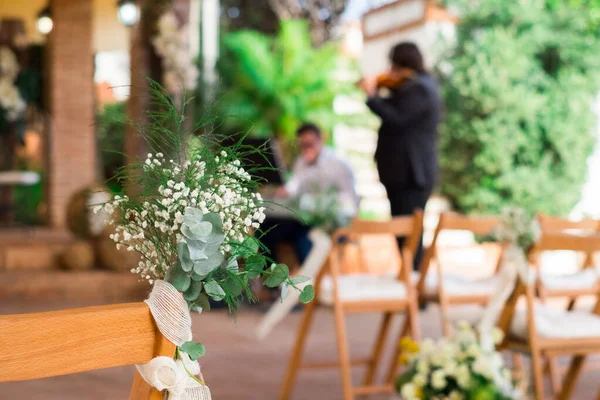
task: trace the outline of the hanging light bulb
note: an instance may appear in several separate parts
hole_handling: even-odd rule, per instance
[[[118,0],[118,18],[121,23],[125,26],[130,27],[134,25],[138,21],[139,17],[139,10],[134,0]]]
[[[38,31],[42,34],[46,35],[50,33],[53,27],[53,21],[51,17],[51,13],[49,5],[47,6],[38,13],[37,26]]]

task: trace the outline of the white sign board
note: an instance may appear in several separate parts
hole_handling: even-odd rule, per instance
[[[369,12],[365,15],[363,29],[366,40],[379,36],[387,34],[401,28],[409,26],[413,24],[417,24],[424,21],[426,15],[427,5],[425,0],[400,0]]]

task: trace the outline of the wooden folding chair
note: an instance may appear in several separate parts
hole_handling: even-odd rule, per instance
[[[334,245],[327,265],[319,274],[315,282],[316,299],[306,307],[289,363],[280,395],[280,400],[286,400],[290,398],[299,368],[320,368],[339,367],[341,371],[343,395],[344,400],[350,400],[359,395],[393,392],[393,382],[400,350],[398,346],[383,385],[374,385],[373,382],[394,313],[405,312],[406,318],[400,336],[410,335],[414,340],[418,340],[420,335],[417,298],[411,279],[413,258],[422,234],[423,213],[419,210],[413,216],[397,217],[385,222],[363,221],[357,220],[353,222],[350,228],[338,231],[334,236]],[[341,275],[340,268],[345,245],[352,244],[360,246],[360,238],[364,235],[390,235],[407,237],[400,255],[401,265],[399,273],[395,275],[376,276],[367,274]],[[304,364],[302,358],[304,348],[316,308],[320,303],[334,308],[336,334],[339,356],[339,362]],[[370,358],[365,360],[350,361],[345,321],[347,313],[384,312],[383,320]],[[367,366],[367,372],[362,386],[353,388],[351,380],[351,366],[362,365]]]
[[[505,340],[500,347],[531,355],[535,396],[537,400],[544,400],[543,369],[542,360],[546,358],[550,359],[562,355],[574,355],[556,398],[560,400],[566,400],[570,398],[586,357],[590,353],[600,353],[600,293],[596,293],[597,303],[591,312],[553,309],[539,301],[536,302],[536,284],[523,282],[519,279],[514,291],[507,302],[499,320],[499,326],[506,334]],[[534,252],[560,250],[570,250],[588,253],[600,250],[600,235],[586,236],[578,236],[561,233],[544,233],[532,251]],[[517,310],[517,302],[521,297],[525,298],[526,310]]]
[[[157,328],[147,304],[135,303],[85,308],[40,313],[0,316],[0,342],[3,346],[0,350],[0,383],[5,382],[27,380],[63,375],[111,367],[145,363],[157,356],[174,357],[176,346],[161,335]],[[163,400],[164,394],[149,386],[136,370],[129,399],[134,400]]]
[[[583,263],[578,271],[559,275],[554,275],[546,273],[542,268],[541,261],[541,253],[532,254],[530,258],[536,268],[537,283],[537,289],[541,298],[546,299],[557,297],[565,297],[570,299],[568,309],[574,309],[577,298],[583,295],[595,295],[600,288],[597,285],[598,274],[594,268],[594,252],[584,254],[585,258]],[[538,218],[543,232],[548,233],[559,233],[587,235],[600,233],[600,221],[592,219],[585,219],[577,221],[571,221],[566,219],[539,214]]]
[[[442,232],[451,231],[467,231],[479,236],[489,235],[500,220],[496,217],[483,217],[466,216],[450,212],[445,212],[440,215],[439,222],[434,234],[433,240],[422,261],[417,286],[417,290],[420,301],[438,303],[440,307],[441,325],[444,336],[449,336],[451,332],[451,319],[449,315],[449,307],[459,305],[463,306],[471,304],[483,306],[487,303],[499,282],[499,278],[495,275],[481,279],[470,279],[454,274],[449,274],[444,268],[438,254],[438,240]],[[500,252],[498,259],[494,261],[497,272],[502,253]],[[436,269],[431,272],[431,265],[435,262]]]

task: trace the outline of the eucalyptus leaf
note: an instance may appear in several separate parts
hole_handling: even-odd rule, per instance
[[[203,238],[205,238],[209,236],[213,230],[213,226],[211,222],[207,221],[201,221],[201,222],[193,224],[194,225],[189,226],[190,230],[193,234]]]
[[[205,241],[206,239],[207,238],[200,235],[195,234],[189,226],[184,224],[181,228],[181,233],[188,239],[194,240]]]
[[[187,207],[184,212],[184,223],[187,225],[191,225],[204,219],[204,215],[200,209],[199,208],[191,207]]]
[[[184,298],[188,301],[193,301],[197,299],[200,294],[202,290],[203,285],[202,282],[198,281],[191,281],[189,288],[183,293]]]
[[[191,282],[191,278],[182,268],[182,267],[176,264],[170,268],[165,277],[165,280],[173,285],[178,291],[182,292],[186,291],[189,287]]]
[[[238,258],[232,257],[227,261],[226,268],[226,269],[230,271],[237,272],[239,271],[239,265],[237,259]]]
[[[209,258],[204,260],[199,260],[194,263],[194,273],[203,276],[205,276],[212,272],[215,269],[221,265],[224,260],[224,256],[221,252],[217,252]]]
[[[308,285],[306,286],[305,286],[299,297],[300,301],[305,304],[311,302],[313,299],[315,294],[314,292],[314,288],[312,285]]]
[[[226,294],[222,287],[215,280],[211,280],[206,283],[205,282],[204,288],[207,294],[213,299],[217,301],[221,301],[225,298]]]
[[[264,285],[273,288],[278,286],[281,284],[288,278],[289,272],[287,265],[283,264],[276,264],[269,273],[263,273],[264,281]]]
[[[199,307],[206,311],[210,311],[211,307],[209,302],[208,297],[205,293],[201,293],[195,301],[194,304]]]
[[[295,276],[290,278],[291,282],[293,285],[297,285],[311,280],[311,278],[304,276]]]
[[[186,243],[187,242],[191,260],[195,261],[200,260],[204,260],[209,258],[209,256],[206,252],[206,243],[199,240],[186,239]]]
[[[198,313],[202,313],[203,309],[204,308],[194,305],[191,308],[191,310]]]
[[[189,341],[184,343],[178,348],[183,352],[187,353],[191,360],[195,360],[205,355],[206,351],[204,346],[200,343]]]
[[[211,223],[212,227],[212,231],[211,233],[215,235],[224,235],[221,218],[218,214],[214,213],[209,213],[205,215],[204,216],[204,221]]]
[[[245,266],[245,270],[249,279],[254,279],[258,278],[263,271],[265,266],[266,262],[265,258],[261,255],[255,254],[246,259]]]
[[[178,242],[177,246],[178,252],[178,256],[182,269],[186,272],[190,272],[193,268],[194,263],[191,258],[189,249],[187,243],[182,241],[183,242]]]

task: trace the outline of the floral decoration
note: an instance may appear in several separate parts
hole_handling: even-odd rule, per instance
[[[419,345],[407,337],[401,340],[400,345],[402,352],[398,361],[407,367],[406,371],[396,379],[396,391],[404,400],[430,399],[435,400],[460,400],[483,399],[506,400],[520,398],[522,392],[515,389],[515,383],[512,378],[511,371],[503,366],[502,356],[497,352],[483,349],[476,333],[468,323],[461,322],[455,335],[450,338],[444,338],[437,341],[426,339]],[[503,339],[503,333],[497,328],[494,332],[494,340],[497,344]],[[502,376],[506,385],[499,385],[494,376]]]
[[[190,90],[196,87],[198,72],[190,53],[188,25],[183,25],[179,27],[178,19],[173,11],[169,9],[159,17],[157,25],[158,31],[157,35],[153,38],[152,43],[158,55],[162,56],[163,76],[163,84],[168,91],[173,94],[179,94],[183,90]]]

